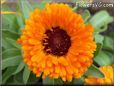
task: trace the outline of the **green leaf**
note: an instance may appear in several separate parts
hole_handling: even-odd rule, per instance
[[[103,45],[103,49],[109,50],[113,51],[114,49],[114,40],[107,36],[104,37]]]
[[[60,78],[58,79],[54,79],[55,86],[56,85],[62,85],[63,83],[61,79]]]
[[[13,47],[15,47],[11,45],[7,39],[6,41],[7,36],[9,38],[13,38],[11,39],[15,40],[20,36],[17,34],[13,33],[6,30],[7,31],[2,31],[2,47],[6,49],[8,49]]]
[[[5,59],[2,61],[2,70],[8,67],[19,65],[19,64],[21,61],[22,60],[20,56],[15,56],[17,57],[13,57]]]
[[[20,9],[22,10],[22,14],[23,14],[25,19],[29,18],[29,15],[30,13],[33,9],[28,1],[29,0],[20,0]]]
[[[112,32],[110,32],[108,36],[114,40],[114,31]]]
[[[101,32],[107,29],[107,25],[113,21],[113,17],[112,17],[108,14],[108,12],[104,10],[100,11],[97,13],[90,20],[89,22],[93,25],[93,27],[95,28],[95,32]],[[104,28],[103,28],[104,27]],[[102,30],[103,29],[103,30]]]
[[[97,47],[95,52],[94,53],[94,57],[96,57],[99,53],[101,51],[102,45],[103,44],[97,43]]]
[[[74,84],[77,85],[83,85],[84,83],[84,81],[85,77],[83,76],[79,79],[74,78],[72,82],[73,86]]]
[[[14,79],[12,78],[15,78],[11,75],[4,84],[18,84],[16,83],[15,83]]]
[[[2,46],[4,49],[8,49],[14,47],[10,44],[9,44],[5,38],[2,38]]]
[[[97,43],[103,44],[104,36],[103,36],[99,34],[95,34],[94,36],[96,44]]]
[[[14,75],[18,73],[24,68],[25,64],[22,62],[21,62],[14,73],[12,74]]]
[[[8,37],[14,39],[15,41],[18,37],[19,39],[19,34],[10,32],[11,31],[3,30],[2,33],[2,37],[4,38]]]
[[[96,57],[99,53],[101,49],[103,44],[104,36],[103,36],[99,34],[94,34],[95,41],[97,45],[97,48],[94,54],[94,57]]]
[[[98,55],[94,58],[94,61],[101,66],[110,65],[111,65],[112,62],[110,56],[108,56],[105,52],[101,51],[100,51]]]
[[[106,23],[105,25],[101,27],[96,29],[95,32],[97,33],[106,31],[108,27]]]
[[[25,66],[23,74],[23,80],[24,84],[26,84],[29,78],[31,72],[30,71],[27,66]]]
[[[10,38],[6,38],[6,39],[8,42],[9,43],[16,48],[20,49],[22,47],[16,42],[17,41]]]
[[[21,30],[24,26],[24,19],[22,15],[17,15],[19,16],[16,16],[17,21],[20,28]]]
[[[43,78],[43,84],[46,85],[58,85],[63,84],[62,80],[60,79],[52,79],[47,76],[44,80]]]
[[[96,66],[92,65],[92,67],[91,65],[85,74],[87,76],[93,76],[97,78],[103,78],[104,76],[104,75]]]
[[[16,18],[16,15],[14,14],[10,14],[6,15],[2,15],[2,30],[8,30],[10,32],[17,33],[18,31],[19,26],[18,26]],[[10,6],[9,8],[7,4],[5,5],[3,5],[2,8],[3,12],[4,10],[7,11],[11,11]]]
[[[2,53],[2,58],[3,60],[11,57],[15,57],[20,56],[21,58],[21,51],[20,50],[15,48],[10,48],[12,49],[8,49],[3,52]]]
[[[110,52],[106,51],[103,52],[108,55],[110,58],[110,62],[111,60],[110,65],[113,65],[114,63],[114,54]]]
[[[76,6],[71,9],[74,11],[76,11],[78,7]]]
[[[52,0],[43,0],[39,3],[35,3],[33,4],[33,8],[37,8],[42,9],[44,8],[46,4],[52,2]]]
[[[85,23],[87,22],[87,21],[90,17],[91,16],[89,11],[87,10],[86,10],[82,13],[82,17]]]
[[[15,71],[16,67],[11,67],[7,68],[7,69],[3,74],[2,83],[5,83],[8,79],[11,75],[12,77],[12,73]]]
[[[17,21],[19,26],[19,30],[18,33],[21,34],[21,31],[24,27],[24,19],[22,15],[18,15],[20,16],[16,16]]]
[[[32,84],[37,83],[37,82],[40,78],[41,77],[36,77],[36,74],[31,73],[28,80],[28,84]]]
[[[23,81],[22,77],[21,77],[23,73],[23,71],[20,72],[14,75],[14,82],[17,84],[24,84]],[[13,72],[13,74],[14,74],[14,73]]]

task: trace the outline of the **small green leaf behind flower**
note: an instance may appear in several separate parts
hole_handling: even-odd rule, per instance
[[[107,36],[104,37],[103,45],[103,49],[105,49],[110,51],[114,51],[114,40],[111,38]]]
[[[95,41],[97,45],[96,51],[94,53],[94,58],[98,55],[102,48],[103,44],[104,36],[103,36],[99,34],[94,34]]]
[[[16,66],[12,67],[7,68],[3,74],[2,83],[4,84],[12,75],[16,68]]]
[[[87,23],[88,20],[91,16],[90,12],[87,10],[86,10],[82,13],[82,17],[85,23]]]
[[[24,68],[25,64],[22,62],[21,61],[17,68],[13,74],[14,75],[18,73]]]
[[[105,31],[107,29],[107,25],[113,21],[113,17],[109,15],[109,13],[107,11],[103,10],[101,11],[100,11],[93,16],[89,21],[93,26],[95,30],[95,33],[97,33]]]
[[[25,24],[24,19],[22,15],[19,15],[17,16],[16,17],[19,27],[18,32],[19,36],[22,32],[23,27],[24,29]]]
[[[2,32],[2,46],[4,49],[15,48],[13,44],[16,44],[17,46],[16,40],[19,36],[19,34],[13,33],[7,30],[3,31]],[[12,42],[6,39],[8,38],[14,41],[14,43],[10,43]]]
[[[101,51],[100,51],[98,55],[94,58],[94,61],[101,66],[111,65],[112,64],[112,60],[110,56],[107,54],[105,53],[107,52]]]
[[[29,0],[19,0],[20,2],[20,8],[25,19],[29,18],[30,14],[29,16],[30,13],[33,9],[31,5],[28,1]]]
[[[22,77],[23,71],[23,70],[19,72],[14,75],[14,74],[17,69],[16,69],[13,74],[14,78],[13,76],[13,82],[12,83],[16,82],[14,83],[19,84],[24,84],[23,81]]]
[[[21,51],[20,50],[15,48],[10,48],[12,49],[7,49],[2,52],[2,60],[3,60],[14,57],[18,57],[18,55],[21,59]]]
[[[19,65],[19,64],[21,61],[22,60],[20,56],[14,56],[16,57],[7,58],[2,61],[2,66],[3,64],[2,69],[4,69],[8,67]]]
[[[98,78],[103,78],[104,76],[104,75],[95,65],[91,65],[88,69],[86,73],[83,75],[88,76],[92,76]]]
[[[43,78],[43,84],[46,85],[62,85],[63,83],[61,79],[52,79],[47,76],[44,80]]]
[[[29,70],[27,66],[25,66],[23,73],[23,80],[24,84],[26,84],[30,76],[31,71]]]
[[[9,43],[10,44],[14,47],[20,49],[21,49],[21,46],[16,42],[17,41],[10,38],[6,38],[6,39]]]
[[[73,85],[83,85],[84,83],[84,81],[85,77],[83,75],[82,77],[78,79],[74,78],[72,82],[70,83]]]
[[[96,44],[97,43],[103,44],[104,38],[105,37],[99,34],[95,34],[94,36]]]
[[[36,8],[37,8],[42,10],[44,8],[47,3],[51,3],[53,1],[51,0],[42,0],[41,2],[37,3],[33,3],[32,7],[35,9]]]

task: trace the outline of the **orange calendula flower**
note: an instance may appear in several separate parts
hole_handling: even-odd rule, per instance
[[[85,80],[85,84],[90,85],[110,85],[114,84],[114,68],[111,66],[104,66],[99,68],[104,75],[106,77],[102,78],[96,78],[92,76],[90,76],[86,79]]]
[[[94,41],[93,40],[93,27],[90,25],[85,25],[81,15],[78,14],[72,11],[72,9],[66,4],[60,4],[55,3],[51,4],[47,4],[45,8],[42,10],[36,9],[31,13],[30,18],[26,20],[26,24],[24,29],[23,30],[22,36],[18,39],[18,42],[22,45],[24,61],[29,67],[38,77],[42,74],[44,79],[47,75],[48,76],[51,78],[62,78],[63,81],[72,81],[72,78],[80,78],[85,72],[92,63],[93,59],[93,52],[95,51],[96,47],[96,45]]]

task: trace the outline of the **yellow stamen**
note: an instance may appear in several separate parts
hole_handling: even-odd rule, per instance
[[[51,49],[46,49],[46,51],[51,51]]]

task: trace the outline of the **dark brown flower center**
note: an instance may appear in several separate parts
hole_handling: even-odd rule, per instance
[[[57,56],[61,56],[65,55],[68,51],[68,50],[71,45],[71,41],[69,36],[66,31],[65,32],[62,28],[61,30],[60,27],[54,27],[56,28],[52,28],[52,30],[47,30],[45,33],[47,36],[48,37],[43,39],[43,44],[45,47],[44,46],[44,51],[49,54],[52,54]]]

